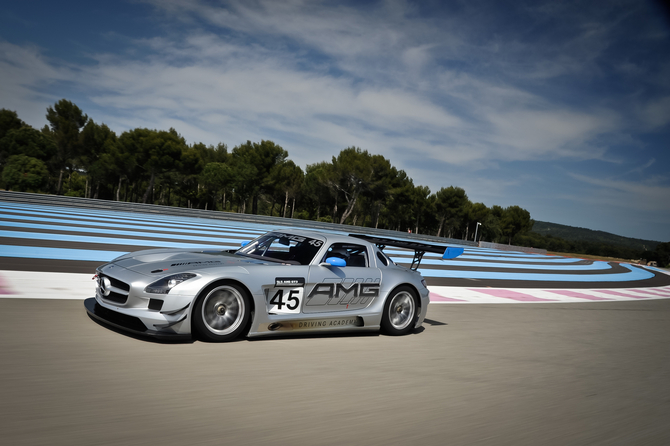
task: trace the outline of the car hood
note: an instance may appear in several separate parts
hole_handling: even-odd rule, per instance
[[[152,249],[125,254],[113,260],[110,264],[147,275],[153,275],[164,272],[177,273],[206,268],[231,267],[243,267],[255,264],[269,264],[269,262],[236,255],[225,251],[209,250],[175,249]]]

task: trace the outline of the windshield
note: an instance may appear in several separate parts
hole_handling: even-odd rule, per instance
[[[260,237],[252,241],[247,245],[237,251],[236,254],[246,255],[252,257],[299,265],[309,265],[316,254],[324,242],[323,240],[284,233],[275,232],[271,232]]]

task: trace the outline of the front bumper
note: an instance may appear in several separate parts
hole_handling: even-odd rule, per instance
[[[191,340],[191,334],[177,333],[173,333],[162,331],[156,331],[147,329],[146,325],[137,317],[120,313],[100,305],[95,298],[89,298],[84,301],[84,305],[89,316],[103,323],[113,327],[136,335],[145,336],[160,340]]]

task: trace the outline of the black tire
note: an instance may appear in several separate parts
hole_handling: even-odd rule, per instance
[[[395,336],[405,335],[413,331],[416,321],[419,309],[418,299],[414,290],[408,286],[400,286],[391,292],[385,303],[381,323],[381,329],[385,334]]]
[[[193,310],[192,321],[193,331],[200,339],[217,342],[231,341],[236,338],[247,328],[251,312],[251,300],[247,291],[238,284],[230,283],[218,283],[210,286],[200,293]]]

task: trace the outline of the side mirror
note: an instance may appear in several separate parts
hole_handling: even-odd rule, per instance
[[[325,262],[321,263],[320,266],[328,266],[345,267],[347,262],[343,259],[336,257],[328,257]]]

